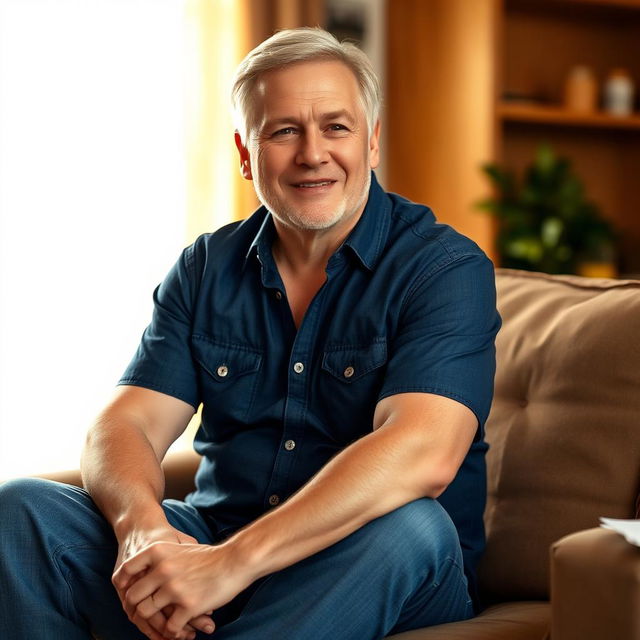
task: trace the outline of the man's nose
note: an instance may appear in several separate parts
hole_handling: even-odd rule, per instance
[[[296,163],[306,165],[310,167],[319,166],[328,160],[328,153],[327,142],[320,131],[306,131],[300,138],[299,146],[296,158]]]

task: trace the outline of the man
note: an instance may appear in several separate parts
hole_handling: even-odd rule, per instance
[[[390,633],[469,617],[474,614],[468,584],[483,543],[484,469],[483,425],[490,407],[494,368],[494,338],[498,328],[492,265],[476,245],[435,220],[430,210],[383,191],[372,175],[379,158],[379,87],[365,55],[316,28],[280,32],[252,51],[238,68],[233,95],[238,127],[235,137],[244,178],[252,180],[263,206],[251,218],[200,238],[184,253],[154,295],[155,313],[114,397],[90,431],[81,464],[86,492],[41,481],[18,481],[3,488],[3,567],[0,578],[3,600],[2,637],[113,638],[189,639],[213,632],[219,639],[292,638],[381,638]],[[185,502],[162,501],[163,479],[160,462],[202,401],[204,411],[194,447],[203,455],[195,491]]]

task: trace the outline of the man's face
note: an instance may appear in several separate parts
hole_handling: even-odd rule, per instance
[[[246,148],[235,135],[241,157],[243,176],[252,180],[260,200],[282,224],[302,230],[325,230],[340,225],[355,224],[366,203],[370,180],[370,170],[378,165],[378,124],[370,137],[356,79],[347,65],[337,61],[319,61],[298,64],[265,73],[258,81],[254,98],[254,120]]]

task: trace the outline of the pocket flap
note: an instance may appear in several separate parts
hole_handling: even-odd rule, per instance
[[[386,363],[387,356],[386,339],[378,338],[372,344],[365,346],[341,345],[331,345],[326,348],[322,363],[322,369],[328,372],[336,378],[346,383],[351,383],[373,370]]]
[[[208,337],[199,335],[192,335],[192,343],[194,356],[196,360],[209,375],[219,382],[224,382],[232,380],[240,376],[255,372],[260,368],[262,357],[261,353],[243,345],[220,342]]]

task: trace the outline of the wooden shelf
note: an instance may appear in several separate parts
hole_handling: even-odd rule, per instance
[[[620,12],[640,10],[640,0],[507,0],[511,7],[537,8],[547,11],[552,11],[556,10],[561,12],[568,11],[572,12],[579,11],[588,11],[593,10],[599,12],[617,11]]]
[[[640,114],[629,116],[613,116],[603,112],[585,113],[571,111],[561,107],[544,106],[532,104],[500,102],[497,108],[498,116],[505,122],[537,123],[548,125],[566,126],[590,128],[599,128],[633,130],[640,131]]]
[[[592,5],[619,8],[623,8],[640,9],[640,0],[563,0],[569,4],[580,5]]]

